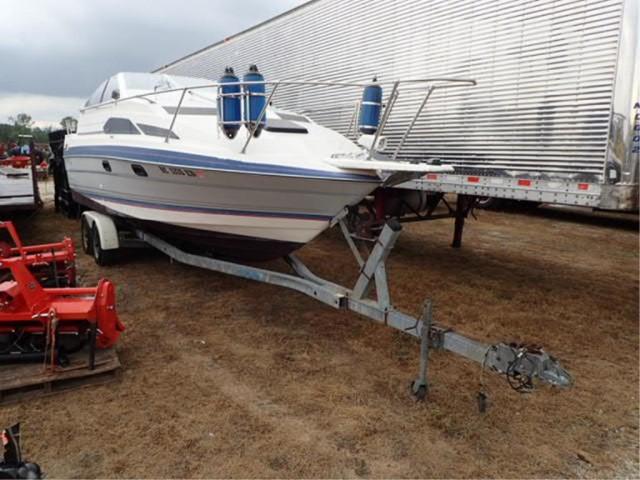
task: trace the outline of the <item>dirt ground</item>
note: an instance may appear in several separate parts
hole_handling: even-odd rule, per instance
[[[414,403],[407,388],[417,370],[418,348],[416,340],[346,312],[337,312],[298,293],[172,263],[156,251],[136,251],[116,266],[101,269],[80,252],[77,260],[82,283],[90,285],[103,275],[118,283],[119,315],[127,327],[118,348],[124,368],[120,382],[0,407],[0,426],[22,421],[25,454],[42,465],[49,477],[451,477],[638,477],[638,337],[638,223],[636,219],[547,208],[530,214],[480,211],[478,220],[468,222],[462,250],[449,248],[453,223],[449,220],[406,225],[388,264],[393,302],[407,313],[418,314],[424,298],[434,299],[436,321],[485,341],[523,341],[542,344],[575,375],[575,386],[568,391],[543,387],[526,396],[511,390],[502,377],[486,374],[491,405],[486,414],[479,414],[475,402],[481,367],[448,353],[435,352],[430,368],[432,388],[427,403]],[[356,277],[355,264],[337,231],[330,231],[300,251],[300,256],[318,273],[349,285]],[[31,243],[71,236],[79,243],[78,223],[54,214],[49,206],[32,219],[19,221],[22,235]]]

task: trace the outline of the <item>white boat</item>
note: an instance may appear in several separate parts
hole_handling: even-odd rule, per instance
[[[69,183],[75,201],[88,208],[106,213],[131,226],[152,232],[180,245],[198,247],[218,256],[247,260],[265,260],[283,256],[307,243],[328,227],[331,220],[347,206],[355,205],[384,182],[393,183],[394,179],[434,171],[451,171],[450,167],[419,163],[394,162],[364,145],[370,145],[378,138],[370,134],[361,145],[314,122],[306,116],[281,110],[273,106],[265,93],[262,97],[265,106],[257,117],[238,122],[235,127],[222,116],[218,102],[234,98],[224,95],[223,84],[204,79],[144,73],[119,73],[104,82],[89,99],[81,112],[76,133],[66,135],[64,156]],[[287,82],[261,82],[273,90]],[[258,98],[261,94],[243,94],[243,102]],[[244,91],[247,84],[236,85]]]

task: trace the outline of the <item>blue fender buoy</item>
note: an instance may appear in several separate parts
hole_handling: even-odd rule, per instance
[[[232,67],[226,67],[223,76],[219,79],[219,83],[223,84],[220,90],[223,97],[218,98],[218,113],[220,116],[222,128],[226,136],[230,138],[234,138],[240,128],[242,122],[241,115],[241,90],[238,77],[235,75]]]
[[[367,85],[363,91],[359,119],[359,129],[362,134],[374,134],[377,130],[379,126],[380,117],[382,102],[382,87],[377,83],[377,79],[375,77],[371,84]]]
[[[244,118],[247,128],[254,130],[259,117],[266,104],[266,92],[265,83],[260,84],[255,84],[243,85],[245,96]],[[243,77],[243,82],[264,82],[264,77],[258,70],[257,65],[250,65],[248,72]],[[266,112],[264,113],[255,132],[256,137],[259,135],[266,122]]]

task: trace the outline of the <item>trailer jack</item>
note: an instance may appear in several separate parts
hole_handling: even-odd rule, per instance
[[[420,339],[420,367],[418,377],[412,384],[412,392],[418,400],[424,399],[428,392],[427,368],[430,349],[447,350],[479,363],[486,369],[504,375],[512,382],[532,387],[535,380],[559,387],[569,387],[572,383],[572,378],[560,365],[558,361],[539,348],[535,349],[503,343],[491,345],[471,339],[434,323],[432,319],[432,301],[425,302],[423,314],[419,319],[395,309],[391,304],[385,266],[385,262],[401,231],[400,223],[393,220],[386,223],[368,255],[365,259],[356,245],[345,221],[346,211],[334,219],[333,223],[339,225],[360,267],[360,275],[352,289],[330,282],[317,276],[292,253],[285,258],[294,273],[283,273],[193,254],[184,251],[151,234],[139,230],[135,233],[140,239],[161,251],[178,262],[222,273],[292,289],[309,296],[337,309],[349,310]],[[370,295],[375,289],[375,299]]]

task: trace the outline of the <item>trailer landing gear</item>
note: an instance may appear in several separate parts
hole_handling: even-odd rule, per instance
[[[457,197],[455,216],[454,236],[451,247],[456,248],[460,248],[462,244],[462,238],[465,221],[469,214],[473,209],[476,204],[477,196],[458,194]]]

